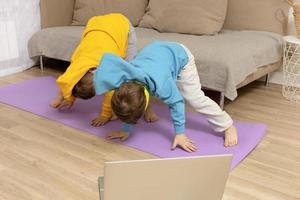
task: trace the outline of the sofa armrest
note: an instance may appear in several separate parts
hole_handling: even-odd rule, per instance
[[[73,15],[74,4],[74,0],[41,0],[40,2],[41,16],[41,27],[44,28],[58,26],[67,26],[71,24]]]

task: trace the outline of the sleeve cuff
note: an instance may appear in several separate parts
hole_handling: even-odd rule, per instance
[[[125,123],[123,123],[122,126],[122,131],[126,132],[130,134],[131,134],[131,133],[133,129],[133,125]]]
[[[73,102],[77,99],[73,96],[71,96],[65,99],[70,102]]]
[[[176,135],[183,134],[185,132],[185,128],[184,125],[182,126],[175,126],[175,131]]]

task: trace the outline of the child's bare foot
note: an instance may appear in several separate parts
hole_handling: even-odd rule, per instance
[[[144,120],[149,123],[152,123],[158,121],[159,118],[158,117],[153,110],[150,105],[149,105],[146,110],[144,114]]]
[[[63,95],[60,93],[54,98],[56,99],[52,100],[51,105],[50,103],[51,107],[56,108],[58,108],[63,101],[64,99]]]
[[[226,130],[225,131],[225,137],[224,146],[227,147],[233,146],[237,145],[238,141],[237,129],[236,129],[234,125],[233,125]]]

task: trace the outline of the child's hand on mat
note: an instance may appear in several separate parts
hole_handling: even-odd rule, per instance
[[[121,139],[119,140],[124,141],[129,137],[129,133],[122,131],[112,131],[114,132],[110,132],[107,136],[108,139]]]
[[[91,121],[91,125],[97,127],[105,125],[110,119],[110,117],[108,117],[98,116],[98,117],[94,119]]]
[[[236,129],[234,125],[233,125],[226,130],[225,131],[225,137],[224,146],[227,147],[233,146],[237,145],[238,141],[237,129]]]
[[[63,96],[59,95],[53,100],[52,99],[51,105],[50,103],[51,107],[56,108],[58,108],[61,103],[62,103],[64,99]]]
[[[197,148],[194,141],[190,140],[185,134],[180,134],[176,135],[173,141],[172,150],[174,150],[178,145],[183,149],[188,152],[193,152],[197,151]]]
[[[91,125],[97,127],[105,125],[108,121],[110,121],[118,119],[119,118],[115,115],[113,113],[111,117],[107,117],[101,116],[101,115],[96,118],[92,120]]]
[[[144,120],[148,123],[152,123],[158,121],[159,118],[158,117],[155,113],[150,105],[149,105],[146,110],[144,114]]]
[[[58,110],[67,109],[68,110],[72,108],[70,107],[72,107],[74,102],[72,101],[68,101],[64,99],[58,106],[57,108]]]

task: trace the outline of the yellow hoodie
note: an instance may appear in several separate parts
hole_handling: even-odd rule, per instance
[[[109,52],[121,57],[125,59],[128,41],[128,37],[130,26],[129,22],[127,18],[121,14],[114,13],[108,15],[92,17],[89,21],[82,35],[80,43],[74,52],[71,59],[71,63],[66,72],[57,79],[57,83],[65,99],[69,101],[74,101],[75,99],[72,95],[72,89],[81,78],[92,68],[98,67],[100,61],[102,56],[105,52]],[[110,117],[112,113],[111,108],[111,98],[114,92],[110,92],[105,94],[105,98],[102,107],[102,111],[101,115],[104,117]]]

